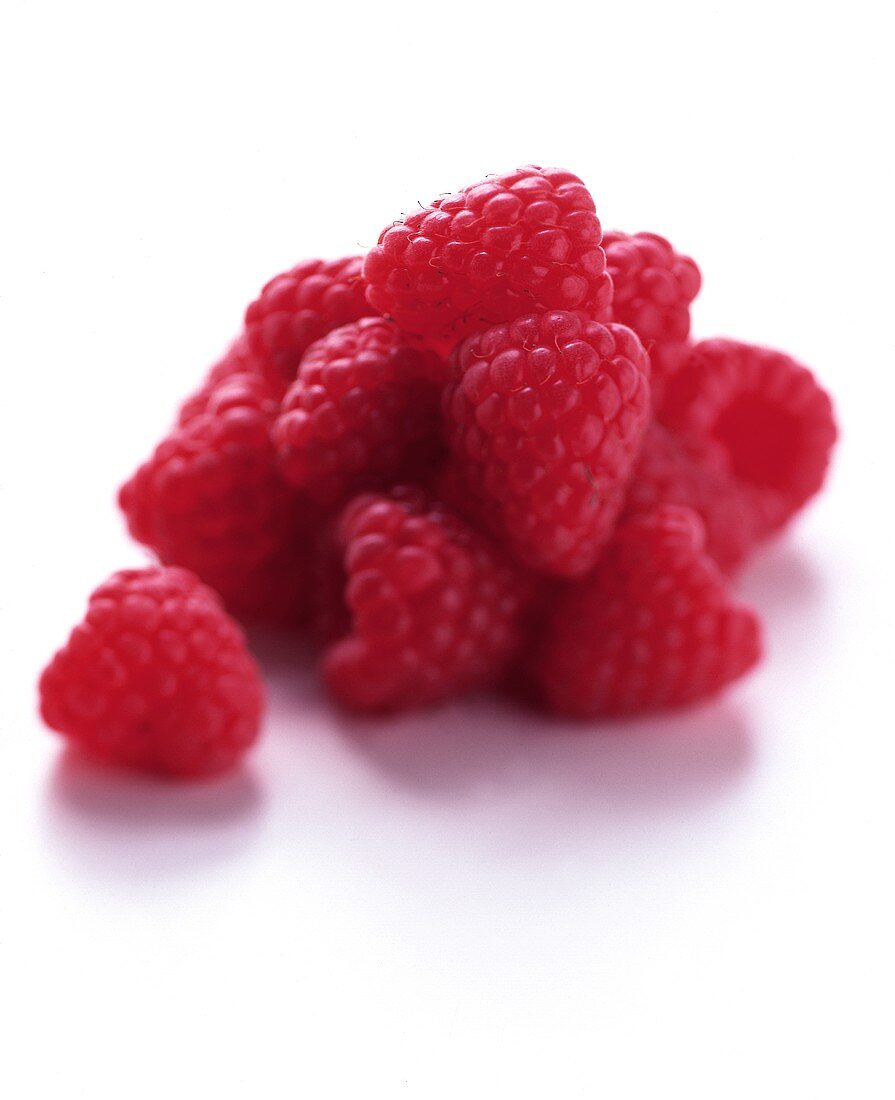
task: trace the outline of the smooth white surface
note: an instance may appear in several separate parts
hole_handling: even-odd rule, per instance
[[[882,4],[709,4],[389,5],[30,3],[8,1],[0,18],[3,188],[0,266],[2,649],[0,656],[0,1037],[0,1089],[7,1098],[328,1097],[891,1097],[893,720],[893,185],[883,100],[893,92]],[[269,275],[308,255],[351,252],[418,200],[527,161],[570,166],[589,183],[606,226],[663,231],[700,261],[705,278],[695,329],[779,345],[810,363],[836,396],[844,435],[829,489],[787,541],[754,563],[741,588],[766,614],[770,655],[760,671],[718,703],[686,715],[581,734],[481,699],[373,729],[335,715],[320,697],[296,648],[259,638],[272,686],[267,737],[244,774],[200,788],[172,787],[110,773],[65,756],[33,715],[34,678],[106,573],[144,558],[123,536],[113,491],[162,432],[175,405],[238,327],[243,307]]]

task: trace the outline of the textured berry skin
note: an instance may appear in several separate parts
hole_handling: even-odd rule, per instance
[[[666,239],[653,233],[626,234],[614,231],[605,234],[603,244],[607,259],[607,268],[613,281],[612,318],[636,331],[650,355],[654,403],[658,403],[665,382],[678,368],[686,357],[690,327],[690,305],[701,287],[701,274],[695,262],[687,256],[677,253]]]
[[[725,463],[719,460],[713,448],[704,446],[699,439],[681,437],[654,421],[647,432],[639,459],[628,489],[623,519],[652,512],[666,504],[688,507],[698,514],[705,528],[705,549],[720,567],[729,572],[745,560],[761,539],[760,523],[762,514],[760,492],[734,477]]]
[[[807,368],[780,352],[727,339],[714,339],[695,344],[683,366],[669,383],[660,414],[665,424],[676,434],[702,450],[705,460],[728,472],[750,499],[758,537],[764,537],[780,529],[822,487],[837,434],[830,398]]]
[[[385,488],[396,482],[428,479],[443,451],[439,401],[445,378],[444,362],[432,352],[408,344],[394,323],[381,318],[365,318],[336,330],[310,347],[302,361],[298,377],[287,392],[273,434],[284,478],[322,505],[332,506],[363,489]]]
[[[180,407],[177,418],[177,425],[182,426],[206,411],[215,392],[224,381],[238,374],[259,374],[259,364],[248,348],[246,337],[243,333],[231,345],[223,357],[211,367],[199,388],[184,400]]]
[[[262,372],[272,387],[282,390],[295,379],[302,357],[310,345],[334,329],[374,313],[365,299],[361,257],[350,257],[332,261],[308,260],[275,277],[266,284],[257,299],[249,305],[245,317],[245,333],[249,349],[258,362]]]
[[[419,491],[396,489],[389,495],[367,494],[350,501],[336,524],[331,546],[330,579],[322,588],[330,594],[343,588],[342,608],[326,610],[327,633],[343,635],[326,650],[322,672],[331,693],[347,707],[360,711],[397,711],[432,704],[465,690],[492,682],[499,676],[520,645],[521,617],[527,593],[527,581],[481,536],[437,503],[427,501]],[[341,585],[334,584],[333,570],[341,569]]]
[[[471,334],[535,310],[581,310],[594,317],[605,314],[612,292],[601,244],[602,233],[591,196],[579,178],[564,170],[527,166],[502,176],[492,176],[453,195],[438,199],[385,229],[363,263],[369,303],[379,312],[391,317],[405,330],[434,340],[454,343]]]
[[[234,766],[256,740],[264,705],[262,682],[238,626],[225,614],[216,595],[185,569],[155,567],[116,573],[92,593],[86,616],[44,671],[38,684],[43,721],[85,750],[113,762],[164,775],[188,778],[213,774]]]
[[[621,325],[596,323],[571,312],[532,314],[493,328],[461,345],[452,361],[453,377],[443,396],[446,427],[454,467],[480,519],[500,535],[525,565],[560,576],[581,576],[594,565],[615,524],[649,416],[649,360],[635,333]]]
[[[703,550],[701,523],[688,509],[665,507],[651,515],[638,518],[621,527],[593,574],[566,589],[549,619],[534,671],[547,705],[558,714],[581,718],[656,710],[692,703],[714,694],[756,665],[761,653],[760,624],[753,611],[729,598],[722,573]]]
[[[270,622],[298,622],[304,619],[309,600],[310,529],[315,517],[279,475],[270,430],[279,405],[261,375],[235,374],[221,381],[208,399],[206,410],[172,432],[120,490],[119,501],[133,537],[156,552],[162,563],[188,568],[219,593],[230,611],[243,619]]]

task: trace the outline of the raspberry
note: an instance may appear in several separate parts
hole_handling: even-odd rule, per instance
[[[436,502],[427,501],[420,491],[395,489],[390,495],[367,494],[350,501],[336,524],[333,543],[336,559],[328,571],[342,569],[343,608],[326,610],[330,632],[341,629],[344,635],[326,650],[322,672],[331,691],[345,706],[362,711],[397,711],[432,704],[458,692],[495,681],[518,648],[526,588],[524,579],[486,540]],[[331,580],[326,587],[331,592],[337,589]]]
[[[596,323],[571,312],[531,314],[467,340],[452,359],[453,379],[446,389],[444,403],[448,441],[458,473],[482,521],[501,535],[524,564],[561,576],[578,577],[591,569],[612,531],[649,417],[649,360],[635,333],[621,325]]]
[[[726,339],[711,339],[695,345],[683,366],[669,383],[660,413],[662,419],[678,436],[692,440],[735,480],[748,495],[756,515],[756,533],[763,538],[781,527],[822,487],[837,434],[831,402],[810,371],[783,353]]]
[[[710,449],[700,445],[698,440],[682,438],[657,423],[653,423],[646,434],[642,450],[628,489],[623,518],[653,512],[661,505],[668,504],[688,507],[698,514],[705,528],[706,550],[722,569],[730,571],[746,558],[760,539],[761,502],[755,490],[737,480]]]
[[[610,231],[603,238],[608,270],[613,281],[612,318],[636,331],[651,358],[654,403],[658,405],[664,383],[678,368],[686,356],[690,329],[690,305],[700,289],[701,277],[699,269],[693,260],[676,252],[666,239],[651,233],[626,234]]]
[[[443,450],[439,405],[445,370],[442,361],[430,351],[409,346],[394,323],[380,318],[365,318],[336,330],[311,346],[303,359],[298,377],[287,392],[273,434],[284,478],[323,505],[333,505],[362,489],[385,488],[396,481],[422,479],[430,473]]]
[[[731,599],[716,564],[704,553],[700,520],[690,510],[668,506],[622,526],[594,573],[567,588],[555,607],[535,663],[535,676],[550,708],[561,714],[582,718],[666,708],[691,703],[714,694],[754,666],[760,655],[760,622],[751,610]]]
[[[245,331],[249,349],[259,363],[260,369],[272,387],[282,392],[295,378],[304,353],[310,345],[334,329],[374,313],[365,300],[361,257],[351,257],[333,261],[309,260],[275,277],[264,286],[259,297],[248,306],[245,317]]]
[[[181,426],[207,410],[210,399],[221,383],[237,374],[258,374],[258,364],[249,350],[244,334],[235,340],[222,358],[211,367],[199,388],[182,402],[178,413],[177,424]]]
[[[42,674],[39,687],[41,712],[46,723],[82,748],[108,760],[152,772],[181,777],[197,777],[216,773],[234,765],[256,740],[264,704],[262,682],[238,626],[226,616],[215,594],[184,569],[155,567],[117,572],[91,594],[85,620],[73,630],[67,644],[57,653]]]
[[[502,176],[494,176],[447,197],[443,197],[386,228],[364,262],[368,301],[376,310],[393,318],[403,329],[439,341],[456,342],[470,334],[535,310],[581,310],[597,317],[607,309],[611,292],[593,199],[579,178],[564,170],[528,166]]]
[[[309,593],[310,525],[314,517],[278,473],[270,429],[279,406],[260,375],[237,374],[223,380],[209,397],[206,410],[172,432],[120,490],[119,501],[133,537],[155,551],[162,563],[189,568],[220,594],[230,611],[248,620],[298,622],[305,616]]]

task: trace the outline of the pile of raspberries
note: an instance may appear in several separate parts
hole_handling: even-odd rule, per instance
[[[321,676],[335,701],[356,712],[393,713],[432,705],[483,685],[498,687],[556,714],[584,720],[680,706],[706,698],[753,668],[761,653],[760,620],[731,594],[728,578],[759,544],[783,528],[822,486],[836,434],[831,402],[808,369],[782,353],[728,339],[691,340],[689,309],[702,280],[696,264],[655,233],[603,233],[588,188],[569,171],[528,166],[441,197],[387,227],[366,257],[307,261],[272,279],[247,309],[242,333],[182,406],[169,433],[120,491],[120,505],[132,536],[151,550],[160,564],[117,573],[92,594],[86,616],[41,676],[41,708],[47,724],[104,758],[167,775],[200,776],[231,767],[256,740],[264,707],[263,683],[237,620],[311,630],[319,644]]]

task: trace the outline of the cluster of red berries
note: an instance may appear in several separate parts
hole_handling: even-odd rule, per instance
[[[92,595],[87,616],[41,677],[42,712],[49,725],[104,756],[168,774],[202,775],[232,764],[256,737],[262,708],[261,682],[240,630],[229,617],[313,629],[320,643],[322,676],[337,701],[358,711],[383,712],[428,705],[480,685],[520,687],[555,714],[586,718],[682,705],[711,695],[755,665],[760,653],[759,619],[731,596],[727,576],[759,543],[783,527],[822,485],[836,433],[830,400],[809,371],[785,354],[725,339],[690,340],[690,305],[701,285],[697,265],[656,234],[603,234],[590,192],[568,171],[526,167],[441,198],[386,229],[366,257],[306,262],[270,281],[246,312],[244,331],[180,410],[175,426],[119,493],[130,533],[156,554],[161,566],[117,574]]]

